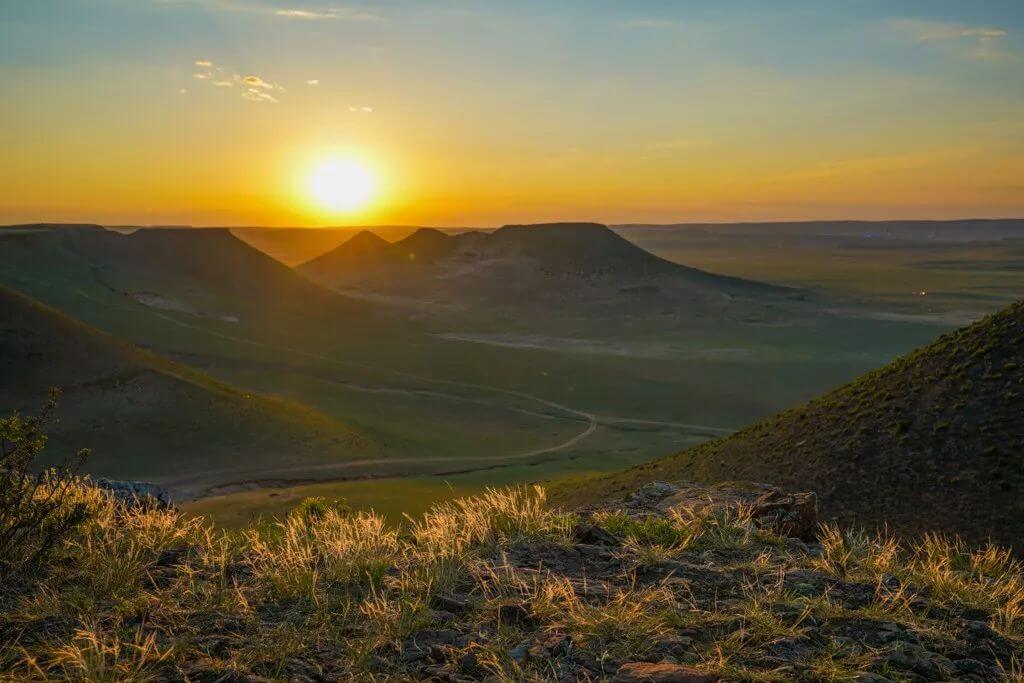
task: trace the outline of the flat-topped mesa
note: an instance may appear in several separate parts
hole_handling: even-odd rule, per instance
[[[0,232],[7,230],[13,231],[20,230],[88,230],[92,231],[105,229],[103,225],[88,223],[29,223],[25,224],[13,224],[0,226]]]
[[[537,259],[542,269],[555,273],[593,276],[604,274],[649,274],[674,271],[683,267],[664,260],[628,241],[604,225],[595,223],[550,223],[535,225],[508,225],[494,232],[490,239],[492,248],[509,253],[518,253]]]

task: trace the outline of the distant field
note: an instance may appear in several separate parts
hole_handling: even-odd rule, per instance
[[[804,232],[763,229],[756,231],[724,228],[719,231],[645,227],[619,228],[620,233],[647,249],[664,257],[715,272],[832,292],[861,299],[862,304],[878,303],[879,307],[865,312],[899,312],[938,317],[955,327],[997,310],[1024,294],[1024,228],[998,240],[991,236],[968,242],[969,232],[958,240],[898,237],[885,239],[874,235],[817,235]]]
[[[1014,301],[1024,290],[1024,221],[983,221],[961,225],[954,223],[896,225],[887,235],[884,227],[868,224],[839,225],[804,223],[771,225],[623,226],[615,228],[621,235],[663,258],[711,272],[865,298],[890,307],[879,312],[901,312],[941,318],[935,323],[951,325],[963,324]],[[320,255],[353,236],[359,228],[313,230],[235,229],[236,234],[270,255],[292,265]],[[386,226],[372,229],[390,242],[408,235],[414,228]]]

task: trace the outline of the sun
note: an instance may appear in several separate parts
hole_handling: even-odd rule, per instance
[[[334,212],[351,212],[364,208],[373,197],[376,184],[373,174],[365,165],[348,158],[332,158],[322,162],[313,169],[308,178],[308,190],[311,197],[320,208]]]

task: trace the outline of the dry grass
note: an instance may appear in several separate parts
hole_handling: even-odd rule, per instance
[[[90,521],[62,546],[34,582],[3,587],[0,626],[6,638],[0,649],[0,674],[19,679],[109,681],[258,675],[276,679],[308,674],[341,679],[408,678],[423,659],[403,659],[404,643],[426,630],[453,629],[474,638],[433,651],[438,666],[463,667],[473,659],[472,677],[491,675],[504,680],[549,680],[565,675],[562,659],[583,657],[593,678],[614,673],[616,662],[657,654],[659,643],[676,642],[675,657],[703,669],[750,680],[789,680],[795,672],[815,680],[845,680],[885,659],[876,650],[855,651],[828,640],[784,666],[766,655],[778,642],[804,642],[823,623],[892,621],[942,641],[957,638],[957,630],[919,610],[918,603],[987,610],[990,626],[1019,649],[1024,638],[1024,572],[1008,552],[994,548],[972,550],[955,540],[929,536],[905,550],[893,539],[823,527],[820,554],[795,556],[744,511],[684,510],[664,518],[636,519],[614,512],[594,519],[625,542],[607,555],[610,568],[597,577],[513,560],[517,548],[546,547],[573,556],[572,528],[577,518],[547,508],[543,490],[534,486],[489,491],[478,497],[441,504],[397,530],[375,515],[326,505],[239,533],[215,532],[207,523],[168,511],[125,508],[87,485],[74,492],[91,509]],[[828,592],[807,596],[787,589],[786,572],[796,569],[875,587],[870,605],[850,608]],[[702,585],[699,570],[688,579],[662,574],[652,580],[639,578],[652,564],[673,564],[713,573],[727,583]],[[549,633],[571,637],[571,653],[522,656],[522,650]],[[436,599],[456,595],[465,607],[455,615],[438,611]],[[523,613],[520,621],[500,624],[497,615],[511,604]],[[1009,680],[1019,680],[1019,663],[999,659]],[[734,558],[714,568],[706,563],[717,556]],[[680,633],[698,633],[691,645]]]

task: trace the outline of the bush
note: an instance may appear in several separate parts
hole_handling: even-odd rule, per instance
[[[290,513],[290,516],[306,522],[310,522],[322,519],[329,511],[333,511],[342,516],[348,515],[352,511],[345,498],[339,498],[329,501],[320,496],[303,498]]]
[[[44,558],[48,552],[75,530],[88,516],[88,506],[71,495],[77,471],[89,454],[88,450],[80,450],[75,457],[59,466],[39,471],[37,460],[47,442],[45,430],[54,420],[59,390],[53,389],[39,416],[23,417],[17,413],[0,419],[0,579],[5,581],[16,572],[24,571]]]

